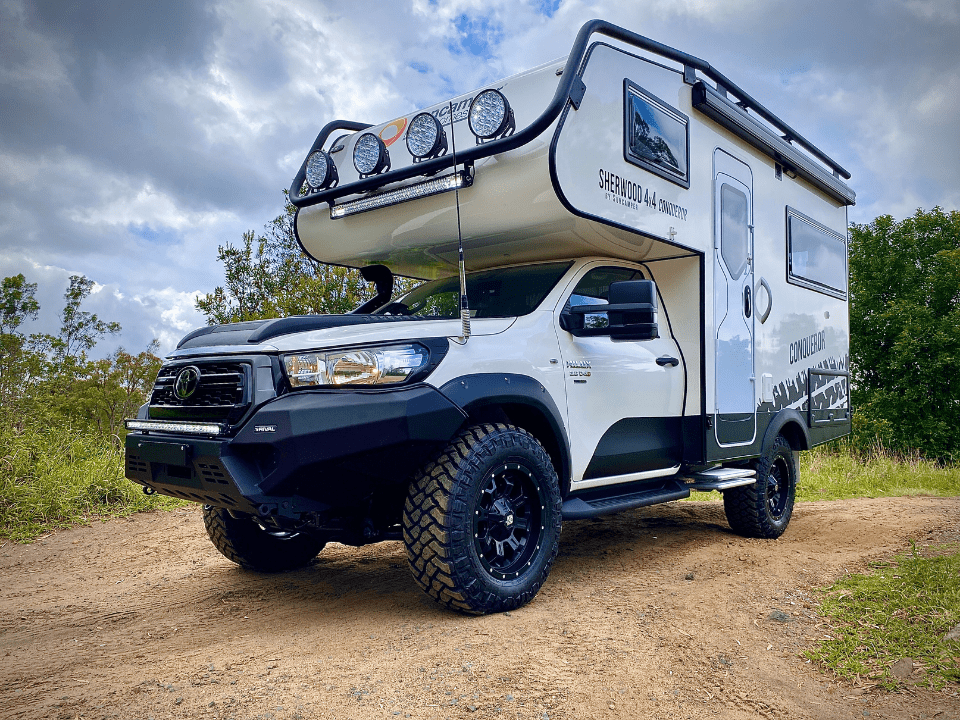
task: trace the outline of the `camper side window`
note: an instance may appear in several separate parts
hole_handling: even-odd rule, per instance
[[[624,83],[624,156],[625,160],[686,188],[690,187],[688,166],[689,144],[689,120],[687,116],[626,79]]]
[[[847,285],[847,247],[843,237],[792,208],[787,206],[788,281],[836,297],[845,298]]]

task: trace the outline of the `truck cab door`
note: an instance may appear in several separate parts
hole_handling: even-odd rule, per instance
[[[746,165],[718,149],[715,156],[714,209],[714,314],[716,331],[715,340],[715,437],[719,446],[747,445],[754,441],[756,433],[756,395],[754,365],[755,353],[753,279],[753,213],[750,170]]]
[[[583,269],[557,307],[555,320],[565,377],[568,429],[571,448],[573,489],[637,480],[674,473],[682,459],[681,415],[684,369],[676,342],[670,337],[663,306],[659,310],[659,338],[637,341],[613,340],[607,335],[577,337],[561,328],[559,317],[569,306],[606,304],[610,283],[645,278],[640,268],[595,264]],[[605,313],[585,316],[586,327],[603,327],[607,320]]]

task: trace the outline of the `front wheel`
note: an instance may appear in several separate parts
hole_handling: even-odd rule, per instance
[[[758,477],[755,484],[724,491],[724,510],[731,528],[737,533],[747,537],[771,539],[780,537],[786,529],[791,518],[794,505],[798,474],[793,449],[783,436],[778,435],[766,452],[753,463]]]
[[[304,566],[314,559],[325,546],[325,542],[304,533],[283,531],[266,528],[250,518],[232,516],[226,509],[207,505],[203,507],[203,521],[211,541],[222,555],[246,569],[264,572],[282,572]]]
[[[503,424],[481,424],[469,428],[454,439],[438,459],[428,465],[412,482],[403,512],[403,535],[411,572],[422,589],[440,604],[466,613],[482,614],[518,608],[533,599],[546,579],[557,553],[561,526],[559,481],[549,457],[539,442],[523,429]]]

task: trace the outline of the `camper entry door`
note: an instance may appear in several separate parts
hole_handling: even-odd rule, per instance
[[[747,166],[718,149],[714,189],[715,226],[714,237],[714,300],[716,336],[715,386],[716,390],[716,440],[720,446],[744,445],[754,442],[756,431],[756,398],[754,370],[753,226],[752,197],[750,172]]]

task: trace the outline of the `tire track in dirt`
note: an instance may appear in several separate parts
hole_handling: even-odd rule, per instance
[[[416,589],[399,542],[356,549],[332,544],[306,569],[277,576],[243,572],[217,554],[204,536],[198,508],[118,520],[56,534],[30,546],[6,546],[0,552],[0,717],[45,718],[271,718],[620,718],[863,718],[865,711],[879,717],[960,717],[960,699],[949,694],[916,690],[907,695],[880,695],[837,684],[804,662],[799,653],[823,632],[815,612],[815,589],[869,561],[906,550],[910,541],[960,540],[960,499],[899,498],[800,504],[789,531],[777,541],[747,540],[729,532],[720,503],[674,503],[599,520],[566,523],[553,572],[535,601],[521,610],[494,616],[466,617],[443,611]],[[788,622],[769,619],[776,609]]]

